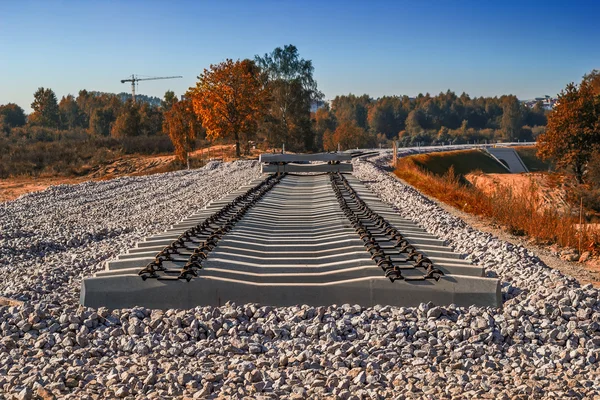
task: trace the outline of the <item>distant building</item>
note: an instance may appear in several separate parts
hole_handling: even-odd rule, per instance
[[[541,102],[542,106],[545,110],[552,110],[558,103],[558,99],[546,95],[543,97],[537,97],[532,100],[526,100],[522,102],[525,105],[530,108],[532,108],[537,104],[535,103]]]

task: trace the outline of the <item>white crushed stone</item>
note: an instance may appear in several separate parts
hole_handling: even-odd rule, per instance
[[[355,162],[356,174],[381,197],[431,233],[449,241],[454,248],[502,279],[505,303],[502,309],[426,305],[411,308],[382,306],[368,308],[352,305],[273,307],[248,304],[161,311],[138,308],[118,310],[92,309],[76,306],[81,278],[101,268],[103,261],[132,246],[134,242],[201,208],[207,201],[217,198],[258,176],[257,163],[239,162],[228,164],[212,164],[201,170],[56,187],[0,205],[0,295],[29,300],[23,308],[0,306],[0,398],[143,398],[324,398],[346,399],[427,398],[592,398],[599,395],[600,319],[600,293],[591,286],[584,286],[546,267],[523,247],[515,246],[473,229],[368,162]]]

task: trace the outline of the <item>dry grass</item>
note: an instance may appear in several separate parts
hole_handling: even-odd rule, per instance
[[[589,250],[596,251],[600,248],[600,231],[589,226],[579,229],[579,217],[561,213],[557,210],[544,207],[539,190],[533,182],[526,190],[513,191],[511,187],[501,185],[494,191],[487,193],[464,183],[451,167],[445,175],[439,176],[425,170],[418,166],[411,158],[407,157],[399,160],[398,167],[395,171],[396,175],[423,192],[445,203],[467,212],[489,218],[512,234],[517,235],[527,235],[542,244],[557,244],[563,247],[577,248],[581,251]]]

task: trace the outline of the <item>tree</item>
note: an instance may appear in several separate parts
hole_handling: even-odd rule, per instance
[[[438,142],[443,143],[447,142],[451,137],[450,137],[448,128],[444,126],[440,128],[439,132],[438,130],[437,140]]]
[[[161,100],[161,107],[166,111],[170,110],[173,105],[177,103],[178,99],[174,92],[170,90],[169,90],[165,92],[165,94],[163,100]]]
[[[331,108],[338,122],[349,121],[364,129],[368,129],[368,111],[372,101],[368,95],[356,96],[352,94],[345,96],[336,96],[332,101]]]
[[[545,126],[547,123],[546,113],[541,101],[537,101],[533,108],[526,110],[525,124],[532,127],[537,126]]]
[[[382,97],[374,102],[368,111],[368,124],[371,130],[376,133],[383,133],[388,138],[395,137],[405,126],[405,122],[407,114],[402,107],[401,99],[397,97]]]
[[[600,71],[594,69],[590,73],[586,74],[583,76],[583,80],[587,82],[591,87],[592,93],[596,96],[600,95]]]
[[[188,153],[193,150],[196,138],[203,129],[197,117],[194,113],[192,101],[188,100],[177,101],[176,98],[174,102],[170,102],[170,107],[164,114],[163,131],[168,134],[174,146],[177,159],[183,163],[187,163],[188,159]]]
[[[70,93],[67,97],[63,96],[58,106],[59,108],[60,117],[61,125],[63,129],[71,129],[83,126],[84,119],[80,109],[74,97]]]
[[[6,122],[5,123],[6,119],[5,115],[0,114],[0,133],[5,134],[9,134],[10,132],[10,128]]]
[[[467,135],[468,127],[468,120],[463,120],[461,126],[460,130],[462,135],[465,136]]]
[[[8,103],[8,104],[0,106],[0,117],[3,117],[3,121],[5,126],[9,128],[23,126],[26,122],[26,117],[24,111],[21,107],[16,104],[12,103]]]
[[[258,69],[252,60],[235,61],[228,59],[220,64],[212,65],[201,74],[195,88],[191,88],[185,96],[191,99],[194,111],[201,120],[208,138],[212,139],[221,138],[232,138],[236,145],[236,155],[240,157],[240,137],[249,140],[256,131],[258,123],[264,113],[266,96],[267,94],[260,79]]]
[[[515,96],[506,96],[503,102],[503,112],[501,122],[501,128],[504,134],[505,139],[509,141],[514,141],[519,139],[520,132],[523,122],[521,110],[521,106],[518,100]]]
[[[546,132],[538,137],[538,153],[541,158],[554,161],[557,167],[571,167],[578,182],[582,184],[586,165],[593,151],[600,147],[600,96],[594,96],[594,89],[588,80],[584,79],[578,87],[571,82],[559,96],[558,103],[549,115]]]
[[[111,128],[116,119],[115,114],[112,108],[108,107],[101,108],[95,109],[94,110],[89,120],[89,129],[90,133],[103,136],[109,136],[111,133]]]
[[[334,116],[330,110],[327,102],[323,107],[318,108],[313,115],[313,124],[315,132],[315,149],[324,149],[324,135],[326,131],[332,132],[336,126],[336,122]]]
[[[327,151],[333,151],[337,150],[337,144],[334,139],[334,134],[331,130],[327,129],[323,134],[322,141],[322,145],[324,150]]]
[[[408,115],[406,121],[406,130],[411,134],[415,135],[423,131],[422,123],[423,117],[421,110],[412,110]]]
[[[128,100],[121,114],[116,119],[112,127],[111,134],[114,137],[122,138],[123,137],[131,137],[140,135],[141,127],[141,121],[139,109],[139,106],[131,100]]]
[[[313,77],[314,68],[311,61],[300,58],[297,47],[290,45],[286,45],[282,48],[278,47],[272,53],[262,56],[255,56],[255,62],[262,70],[265,75],[267,89],[270,95],[268,105],[268,111],[269,117],[265,121],[262,128],[266,131],[268,140],[274,144],[286,143],[290,149],[299,150],[312,150],[314,146],[314,135],[310,123],[310,105],[322,99],[323,95],[317,88],[317,83]]]
[[[369,143],[369,137],[364,129],[349,121],[344,121],[339,124],[334,133],[332,138],[336,148],[338,143],[342,150],[346,150],[356,148],[365,148]]]
[[[155,135],[162,132],[163,118],[163,113],[158,107],[150,105],[149,103],[142,103],[139,108],[140,118],[140,135],[150,136]]]
[[[31,105],[34,112],[30,117],[36,124],[47,127],[58,128],[60,122],[59,109],[55,93],[51,89],[47,89],[40,87],[34,94],[34,100]]]

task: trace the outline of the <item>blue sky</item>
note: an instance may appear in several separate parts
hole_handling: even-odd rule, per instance
[[[133,73],[151,76],[183,75],[184,79],[140,82],[138,92],[161,97],[170,88],[180,95],[194,85],[198,74],[205,68],[226,58],[252,58],[286,44],[296,44],[302,57],[313,61],[317,83],[328,100],[340,94],[399,95],[452,90],[458,93],[465,91],[473,96],[512,94],[524,99],[546,94],[555,95],[570,81],[579,81],[584,73],[600,66],[600,1],[548,1],[538,2],[486,1],[231,1],[222,2],[178,1],[43,1],[36,2],[0,0],[0,104],[14,101],[29,112],[33,93],[40,86],[53,88],[58,97],[84,89],[111,92],[130,91],[130,86],[119,82]]]

